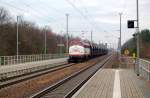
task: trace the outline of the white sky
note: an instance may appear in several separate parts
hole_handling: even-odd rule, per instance
[[[135,30],[133,29],[127,29],[127,20],[135,20],[136,18],[136,0],[0,0],[0,6],[1,6],[7,9],[14,18],[18,15],[19,15],[23,16],[25,20],[31,21],[42,27],[47,25],[51,27],[54,32],[59,33],[63,30],[65,34],[66,24],[66,19],[65,14],[68,13],[69,15],[69,33],[75,36],[83,37],[81,36],[83,36],[81,31],[86,31],[88,32],[84,32],[84,38],[89,39],[90,39],[90,31],[93,31],[93,40],[96,42],[105,42],[113,44],[116,48],[117,44],[117,38],[115,38],[119,36],[119,12],[123,12],[122,21],[122,42],[124,42],[130,38],[131,38]],[[150,11],[149,13],[150,5],[150,0],[139,0],[140,14],[140,29],[150,28]],[[71,4],[73,4],[76,8],[72,7]]]

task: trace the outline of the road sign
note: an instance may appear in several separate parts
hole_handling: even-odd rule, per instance
[[[127,48],[124,52],[125,55],[129,55],[129,53],[130,53],[128,49]]]

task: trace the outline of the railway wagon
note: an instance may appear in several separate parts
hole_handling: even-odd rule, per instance
[[[107,52],[107,47],[104,45],[98,45],[94,43],[91,43],[88,41],[83,40],[79,39],[74,39],[70,41],[69,44],[69,57],[68,62],[73,62],[84,61],[94,57],[101,56],[107,54],[108,50]]]

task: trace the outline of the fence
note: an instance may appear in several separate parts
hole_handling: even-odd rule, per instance
[[[16,56],[0,56],[0,65],[11,65],[24,63],[29,62],[39,61],[44,60],[52,59],[56,58],[60,58],[67,57],[67,55],[65,54],[40,54],[38,55],[19,55],[18,57]]]
[[[133,57],[125,56],[121,56],[123,57],[119,57],[120,64],[120,68],[134,68],[135,66],[135,59]]]
[[[120,57],[120,60],[121,64],[132,65],[135,63],[135,59],[132,57]]]
[[[140,59],[138,60],[139,64],[139,72],[140,76],[141,76],[148,80],[149,82],[150,80],[150,62],[143,59]]]

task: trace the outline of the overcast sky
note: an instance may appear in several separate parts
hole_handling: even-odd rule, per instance
[[[136,18],[136,0],[0,0],[0,5],[8,10],[12,16],[12,17],[16,18],[17,15],[21,15],[26,20],[31,21],[42,27],[47,26],[51,27],[52,31],[61,34],[62,30],[64,34],[65,33],[66,25],[66,18],[65,14],[68,13],[69,15],[69,33],[75,36],[78,36],[83,37],[87,39],[90,39],[90,31],[93,31],[93,40],[96,42],[104,42],[111,43],[116,46],[118,41],[117,37],[119,37],[119,12],[123,13],[122,18],[122,41],[124,42],[130,38],[132,37],[132,35],[135,31],[135,29],[127,29],[127,20],[135,20]],[[139,0],[140,14],[140,29],[150,28],[150,11],[149,13],[150,5],[150,0]],[[84,34],[81,33],[84,32]]]

